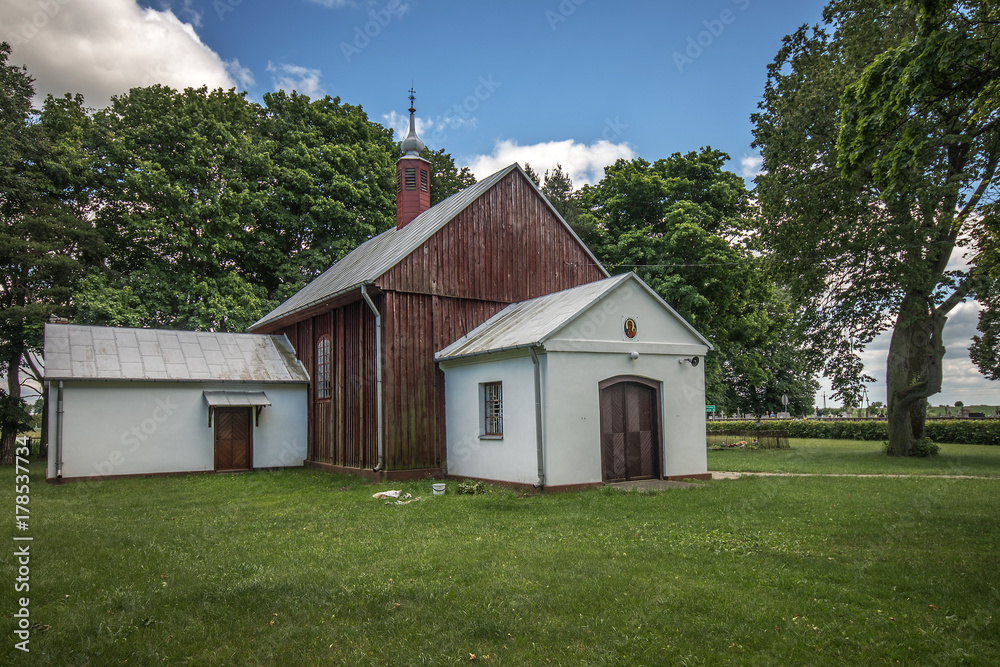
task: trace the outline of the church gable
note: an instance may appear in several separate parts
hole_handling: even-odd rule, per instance
[[[410,292],[505,303],[517,302],[604,278],[608,274],[568,225],[556,212],[519,167],[515,166],[494,185],[457,213],[429,238],[376,280],[374,284],[386,291]]]

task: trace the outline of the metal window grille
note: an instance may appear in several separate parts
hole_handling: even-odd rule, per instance
[[[416,190],[416,168],[404,168],[404,185],[406,190]]]
[[[396,187],[397,193],[401,191],[402,189],[402,173],[398,171],[397,172],[397,178]]]
[[[316,374],[317,382],[317,398],[329,398],[331,394],[330,369],[330,358],[331,342],[328,337],[322,337],[318,343],[317,348],[317,360],[316,358],[317,370]]]
[[[420,183],[422,191],[428,191],[429,185],[429,176],[427,170],[421,169],[420,172]]]
[[[485,435],[492,436],[503,434],[502,399],[502,383],[497,382],[495,383],[489,383],[484,385],[485,407]]]

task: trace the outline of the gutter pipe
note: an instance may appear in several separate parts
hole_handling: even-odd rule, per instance
[[[540,363],[533,345],[529,350],[534,368],[535,412],[537,451],[538,479],[535,488],[543,489],[545,485],[544,452],[544,437],[542,427],[543,420],[542,415],[541,380]]]
[[[376,357],[375,362],[376,384],[377,437],[377,443],[378,459],[373,471],[378,472],[382,470],[385,462],[385,456],[383,426],[383,407],[382,352],[381,315],[366,291],[366,285],[362,284],[360,288],[362,297],[375,316],[376,344]]]
[[[61,479],[63,462],[62,460],[63,442],[64,402],[64,386],[63,381],[59,380],[57,387],[57,403],[56,426],[56,450],[55,454],[56,466],[56,479]]]

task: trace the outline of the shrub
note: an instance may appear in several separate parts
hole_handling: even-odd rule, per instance
[[[780,429],[788,432],[790,438],[848,439],[878,442],[888,440],[886,421],[868,420],[861,421],[847,420],[789,420],[780,422]],[[932,441],[959,444],[1000,445],[1000,420],[973,420],[967,419],[939,420],[935,419],[926,421],[926,437]],[[728,430],[752,430],[756,428],[756,421],[745,420],[741,421],[710,421],[707,425],[709,431]],[[761,423],[762,428],[773,428],[777,425],[773,420]]]
[[[488,493],[490,489],[486,483],[480,480],[464,479],[458,485],[458,494],[476,495],[481,494]]]

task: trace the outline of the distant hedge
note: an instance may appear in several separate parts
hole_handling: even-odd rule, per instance
[[[886,421],[812,420],[761,420],[762,428],[786,430],[790,438],[844,439],[870,441],[887,441]],[[973,420],[967,419],[945,420],[929,419],[926,423],[927,436],[934,442],[943,443],[993,445],[1000,445],[1000,420]],[[749,420],[742,421],[709,421],[707,425],[709,430],[743,429],[753,429],[756,422]]]

